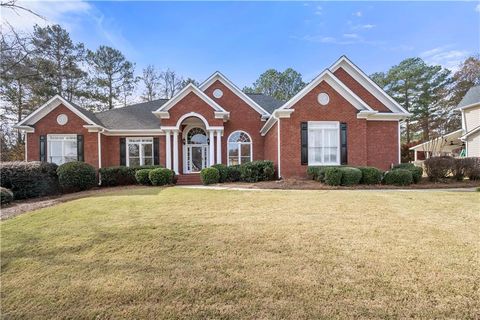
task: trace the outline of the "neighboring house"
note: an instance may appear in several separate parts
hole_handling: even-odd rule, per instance
[[[400,161],[400,121],[410,115],[345,56],[324,71],[302,90],[288,101],[282,102],[261,94],[245,94],[229,80],[217,71],[198,87],[191,83],[169,100],[162,99],[97,113],[92,113],[57,95],[15,126],[26,133],[26,159],[62,163],[73,160],[84,161],[96,167],[145,165],[158,164],[173,169],[178,175],[193,173],[216,163],[233,165],[255,160],[273,160],[279,177],[302,177],[306,175],[307,165],[334,165],[345,164],[363,166],[367,165],[385,169]]]
[[[471,87],[459,104],[456,109],[461,112],[462,128],[455,131],[412,147],[409,149],[414,151],[414,161],[423,160],[425,157],[446,155],[453,156],[480,157],[480,86]],[[421,157],[418,156],[420,152]]]

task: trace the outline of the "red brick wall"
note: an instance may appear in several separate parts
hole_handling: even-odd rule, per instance
[[[277,131],[278,133],[277,124],[276,122],[270,129],[264,137],[264,159],[266,160],[270,160],[274,162],[276,172],[278,173],[278,143],[277,136],[278,138]]]
[[[339,79],[351,90],[372,108],[375,110],[382,112],[391,112],[391,110],[389,109],[364,87],[359,83],[342,68],[338,68],[333,74]]]
[[[97,133],[90,133],[82,126],[88,124],[62,104],[49,113],[39,121],[33,125],[35,132],[27,134],[28,144],[28,161],[40,161],[39,148],[39,139],[40,135],[57,134],[75,134],[84,136],[84,159],[86,163],[88,163],[98,169],[98,156]],[[66,114],[68,118],[68,123],[62,126],[58,124],[56,119],[59,114]]]
[[[293,106],[294,111],[291,115],[291,118],[282,118],[280,123],[281,141],[281,173],[283,177],[305,177],[306,173],[307,165],[301,165],[300,134],[300,126],[301,122],[310,121],[337,121],[347,123],[348,164],[353,165],[367,165],[367,145],[366,136],[367,124],[365,119],[357,119],[357,110],[345,99],[324,81],[308,93]],[[326,106],[321,106],[317,101],[317,95],[321,92],[326,92],[330,97],[330,103]]]
[[[368,121],[367,124],[368,155],[367,164],[381,169],[386,170],[390,168],[391,164],[398,164],[399,147],[398,144],[398,121]]]
[[[230,118],[227,122],[223,123],[224,127],[224,134],[222,138],[222,163],[227,164],[227,148],[228,138],[231,133],[237,130],[241,130],[247,132],[251,137],[253,145],[253,159],[256,160],[264,159],[264,137],[260,135],[260,130],[266,122],[261,120],[261,115],[228,88],[221,81],[215,81],[212,85],[205,90],[206,94],[226,110],[230,112]],[[220,88],[223,92],[223,96],[220,98],[213,97],[213,91]]]

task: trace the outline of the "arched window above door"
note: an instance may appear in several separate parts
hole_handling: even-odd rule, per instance
[[[196,127],[197,128],[193,128],[188,132],[187,137],[187,144],[207,144],[207,137],[206,133],[203,129]]]
[[[235,165],[244,163],[252,161],[252,141],[250,136],[244,131],[236,131],[232,132],[228,138],[228,165]]]

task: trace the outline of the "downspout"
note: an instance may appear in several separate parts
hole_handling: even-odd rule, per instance
[[[98,185],[100,186],[102,181],[101,180],[101,176],[100,169],[102,168],[102,164],[101,147],[101,133],[104,132],[104,129],[98,131],[97,139],[98,153],[98,158],[99,180]]]
[[[398,122],[398,164],[402,163],[401,162],[401,130],[400,119]],[[415,160],[416,162],[416,159]]]
[[[28,159],[28,136],[27,136],[28,134],[25,130],[25,160],[27,163]]]
[[[280,179],[282,178],[281,173],[281,143],[280,138],[281,140],[280,133],[280,118],[277,118],[277,162],[278,174],[278,178]]]

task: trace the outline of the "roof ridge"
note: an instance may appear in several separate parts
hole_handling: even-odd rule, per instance
[[[127,108],[136,107],[139,105],[149,103],[153,103],[159,101],[167,101],[171,99],[163,98],[159,98],[161,99],[155,99],[155,100],[139,102],[134,104],[131,104],[126,106],[114,108],[97,112],[93,113],[95,114],[106,113],[106,112],[115,111],[121,110]]]

